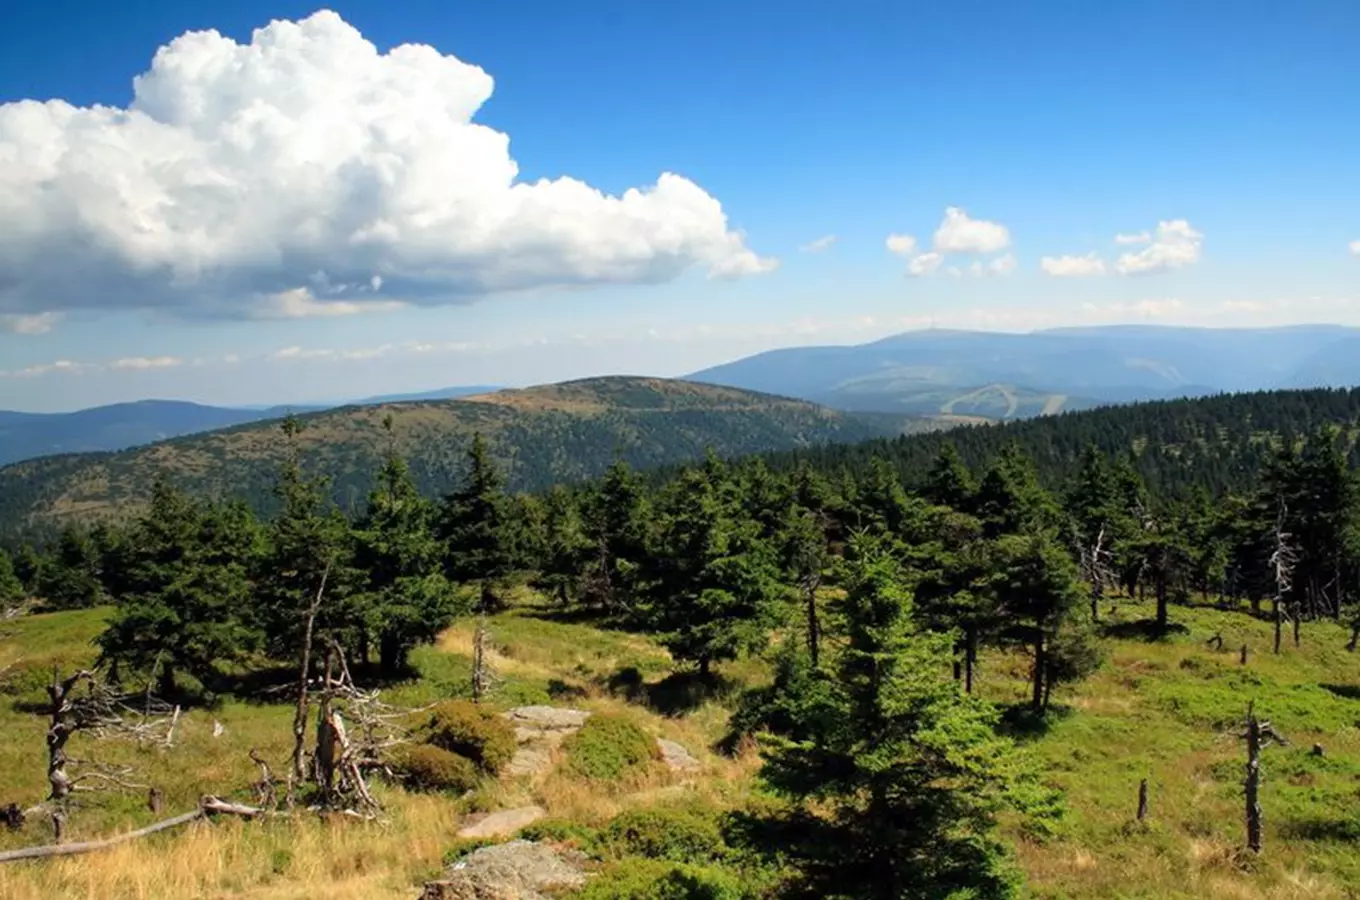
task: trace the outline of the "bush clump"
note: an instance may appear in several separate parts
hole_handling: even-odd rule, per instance
[[[513,727],[505,720],[490,711],[467,701],[455,700],[441,703],[433,709],[426,730],[425,739],[427,743],[470,760],[485,773],[496,775],[515,756],[516,740]]]
[[[714,820],[688,810],[645,809],[624,812],[611,821],[602,835],[604,844],[617,856],[639,856],[651,859],[678,862],[710,861],[720,856],[726,847],[718,825]]]
[[[648,860],[631,859],[610,867],[589,882],[577,896],[581,900],[741,900],[755,894],[746,890],[739,875],[732,871],[713,866],[703,866]]]
[[[418,744],[405,748],[393,761],[393,768],[409,787],[419,790],[463,793],[476,787],[479,777],[477,766],[465,757],[431,744]]]
[[[598,714],[588,719],[582,728],[563,743],[569,769],[587,779],[605,781],[616,780],[654,758],[656,754],[655,742],[639,726],[627,719],[616,715]]]

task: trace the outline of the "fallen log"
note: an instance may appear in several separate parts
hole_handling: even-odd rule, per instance
[[[216,815],[233,815],[249,819],[271,815],[270,811],[250,806],[228,802],[212,796],[206,796],[201,799],[198,809],[153,824],[137,830],[99,840],[32,847],[0,852],[0,863],[24,860],[41,859],[84,854],[103,850]]]
[[[187,824],[207,816],[207,811],[202,808],[180,815],[131,832],[100,840],[24,848],[16,850],[0,852],[0,863],[32,859],[40,859],[83,854],[111,848],[124,843]]]

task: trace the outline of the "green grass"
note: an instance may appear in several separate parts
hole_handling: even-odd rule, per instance
[[[1302,646],[1271,654],[1271,626],[1239,612],[1176,607],[1171,618],[1186,630],[1160,641],[1106,636],[1107,663],[1086,682],[1059,690],[1046,726],[1021,735],[1065,800],[1067,815],[1050,837],[1035,837],[1017,821],[1002,824],[1034,898],[1343,898],[1360,894],[1360,655],[1346,652],[1347,629],[1329,622],[1305,623]],[[554,818],[543,834],[587,842],[603,857],[599,892],[611,884],[628,889],[640,855],[672,856],[669,850],[608,840],[611,819],[630,809],[636,825],[683,799],[702,799],[694,828],[708,835],[702,818],[753,802],[758,761],[749,755],[728,761],[711,750],[725,733],[734,691],[766,677],[764,663],[750,659],[721,668],[729,689],[673,710],[655,705],[673,667],[666,652],[645,637],[570,621],[532,603],[491,618],[496,709],[530,702],[569,705],[622,717],[647,733],[680,740],[706,767],[691,786],[651,768],[606,789],[562,766],[542,783],[491,782],[469,801],[446,795],[409,795],[394,786],[379,786],[392,818],[381,827],[308,823],[285,827],[227,824],[148,842],[145,849],[40,867],[0,869],[0,895],[22,898],[71,894],[95,896],[232,895],[306,897],[324,883],[335,897],[408,896],[456,845],[454,824],[465,811],[540,802]],[[167,813],[189,808],[203,792],[246,798],[243,788],[258,776],[247,755],[251,747],[280,764],[289,752],[291,708],[225,696],[216,708],[189,710],[170,750],[76,736],[71,755],[136,766],[138,779],[165,790]],[[34,615],[0,625],[0,681],[0,759],[0,802],[34,803],[45,792],[42,718],[24,706],[39,699],[53,662],[66,669],[91,662],[103,611]],[[472,625],[464,622],[412,656],[420,677],[389,688],[388,699],[411,707],[468,695]],[[1265,855],[1257,859],[1243,853],[1243,743],[1238,737],[1248,701],[1290,741],[1264,752]],[[151,821],[142,794],[84,795],[68,826],[72,839],[101,835]],[[993,652],[980,662],[979,690],[1002,705],[1024,703],[1028,658]],[[1119,600],[1117,616],[1103,624],[1120,634],[1151,613],[1150,606]],[[18,834],[0,833],[0,848],[44,842],[47,825],[38,821]],[[1150,781],[1151,814],[1145,823],[1134,822],[1139,780]],[[702,877],[727,885],[723,861]],[[634,690],[619,689],[618,675],[631,670]],[[1205,645],[1214,633],[1224,637],[1223,651]],[[1246,667],[1238,661],[1242,643],[1250,649]],[[214,720],[226,730],[213,738]]]

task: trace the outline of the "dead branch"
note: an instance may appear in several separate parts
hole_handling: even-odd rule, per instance
[[[23,860],[40,859],[83,854],[103,850],[216,815],[232,815],[248,819],[260,818],[275,815],[272,811],[230,802],[211,796],[206,796],[201,799],[197,809],[130,832],[105,839],[67,844],[58,844],[0,852],[0,863]]]
[[[293,804],[295,786],[305,781],[307,776],[304,748],[309,705],[308,686],[315,621],[320,610],[332,563],[328,561],[323,571],[315,597],[308,608],[301,657],[297,703],[293,725],[294,747],[288,793],[288,803]]]

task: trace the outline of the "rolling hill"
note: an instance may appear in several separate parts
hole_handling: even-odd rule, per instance
[[[116,451],[172,438],[253,422],[280,418],[290,413],[304,414],[344,406],[447,399],[492,392],[500,388],[489,386],[456,386],[418,393],[382,395],[347,401],[284,406],[264,404],[237,408],[213,406],[189,402],[152,399],[107,405],[64,413],[35,413],[0,410],[0,465],[56,454]]]
[[[449,400],[346,407],[302,416],[301,447],[307,469],[331,476],[334,498],[347,510],[363,503],[387,444],[382,422],[391,415],[396,447],[409,461],[422,490],[434,493],[446,490],[458,473],[472,434],[482,432],[507,469],[512,489],[534,489],[602,474],[617,455],[641,468],[701,457],[707,447],[726,455],[871,439],[930,424],[909,422],[902,416],[846,414],[799,401],[733,389],[661,379],[610,377]],[[64,455],[31,460],[0,468],[0,529],[41,528],[59,520],[113,517],[144,500],[158,475],[201,495],[238,496],[265,510],[272,504],[271,487],[286,446],[278,422],[257,422],[114,453]]]
[[[68,413],[33,413],[0,411],[0,465],[52,454],[117,450],[192,433],[207,431],[284,415],[287,411],[277,408],[253,410],[215,407],[180,401],[144,400],[103,406]]]
[[[840,409],[901,412],[917,415],[960,414],[1013,419],[1113,403],[1283,388],[1338,387],[1360,384],[1360,329],[1323,325],[1258,329],[1218,329],[1129,326],[1055,329],[1024,334],[935,330],[908,332],[863,345],[790,348],[770,351],[691,374],[689,380],[799,397]]]

